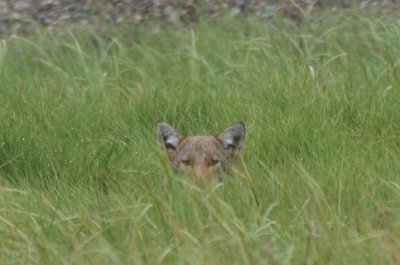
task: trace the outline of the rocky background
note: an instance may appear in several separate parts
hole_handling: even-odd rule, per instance
[[[31,31],[33,25],[41,25],[50,29],[75,24],[89,24],[95,26],[100,26],[105,23],[143,24],[149,21],[157,21],[163,23],[190,25],[196,22],[200,15],[207,15],[212,17],[229,16],[253,16],[265,22],[271,22],[278,16],[296,23],[301,22],[303,15],[303,10],[309,10],[325,8],[337,9],[341,8],[346,9],[358,8],[367,9],[382,7],[392,10],[400,8],[400,0],[296,0],[179,0],[0,0],[0,35],[7,35],[20,32]]]

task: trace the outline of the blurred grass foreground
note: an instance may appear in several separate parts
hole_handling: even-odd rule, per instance
[[[29,32],[6,34],[0,45],[0,264],[400,264],[400,23],[395,9],[347,8],[311,9],[297,5],[302,20],[294,20],[280,14],[269,23],[252,16],[200,16],[193,24],[143,23],[137,25],[108,23],[101,30],[89,23],[56,31],[36,25]],[[213,134],[240,120],[246,124],[247,133],[241,160],[234,175],[225,178],[223,182],[204,183],[173,174],[165,158],[156,145],[155,124],[163,119],[185,134]]]

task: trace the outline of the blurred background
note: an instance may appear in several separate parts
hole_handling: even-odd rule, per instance
[[[218,18],[222,16],[251,16],[265,23],[272,23],[278,18],[282,18],[288,23],[299,23],[311,12],[316,13],[328,9],[335,12],[339,9],[369,9],[375,12],[399,12],[400,0],[288,0],[281,1],[275,0],[173,0],[40,0],[0,0],[0,32],[2,36],[22,32],[32,31],[32,25],[41,25],[50,29],[76,25],[91,25],[100,30],[108,24],[136,25],[146,23],[165,23],[189,26],[194,24],[200,16],[204,16]]]

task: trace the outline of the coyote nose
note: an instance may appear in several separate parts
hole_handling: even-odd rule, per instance
[[[208,173],[206,169],[202,167],[196,167],[195,169],[195,173],[196,177],[197,177],[207,180],[208,178]]]

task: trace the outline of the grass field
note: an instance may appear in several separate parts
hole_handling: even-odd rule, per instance
[[[310,18],[297,26],[277,23],[266,26],[250,19],[201,22],[192,30],[168,26],[146,26],[128,30],[111,27],[101,34],[84,29],[57,35],[39,31],[29,37],[14,37],[0,44],[0,264],[400,264],[400,22],[394,17],[374,17],[359,12],[322,15],[323,19]],[[245,122],[247,133],[236,174],[219,183],[205,183],[174,175],[156,143],[155,126],[158,121],[166,121],[185,134],[213,134],[238,121]]]

